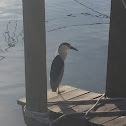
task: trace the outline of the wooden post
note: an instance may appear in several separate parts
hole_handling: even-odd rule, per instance
[[[108,58],[107,75],[106,93],[107,96],[121,97],[125,97],[126,99],[126,10],[122,2],[122,0],[111,0],[111,13],[110,28],[109,41],[108,54]]]
[[[46,67],[46,56],[45,29],[45,5],[44,0],[23,0],[23,11],[24,31],[24,35],[25,55],[25,67],[26,87],[26,105],[28,110],[40,112],[47,112],[47,86]],[[30,126],[39,126],[41,125],[36,123],[38,122],[33,121],[29,121],[28,124]]]

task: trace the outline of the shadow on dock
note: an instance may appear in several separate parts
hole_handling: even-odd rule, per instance
[[[55,123],[52,124],[52,126],[104,126],[100,124],[95,124],[91,122],[90,123],[87,119],[83,118],[81,118],[77,117],[79,118],[75,117],[77,118],[71,117],[67,117],[69,118],[63,118],[59,120]]]

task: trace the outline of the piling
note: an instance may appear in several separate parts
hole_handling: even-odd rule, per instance
[[[42,112],[47,112],[47,86],[46,67],[46,49],[45,30],[45,5],[44,0],[23,0],[23,12],[24,32],[24,37],[25,57],[25,70],[26,90],[26,108],[31,111]],[[27,122],[27,125],[29,126],[39,126],[41,125],[36,122],[31,120]]]
[[[126,9],[124,5],[123,4],[122,0],[111,0],[111,10],[110,27],[109,39],[108,56],[107,73],[106,95],[112,97],[125,97],[126,99]]]

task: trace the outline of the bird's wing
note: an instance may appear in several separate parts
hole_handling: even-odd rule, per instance
[[[50,77],[50,81],[51,87],[55,87],[56,90],[57,88],[58,87],[60,82],[61,82],[64,70],[64,62],[58,54],[54,59],[51,66]]]
[[[58,78],[61,73],[61,72],[64,67],[64,62],[58,54],[54,59],[51,66],[50,76],[50,80],[51,79],[55,81],[57,81]]]

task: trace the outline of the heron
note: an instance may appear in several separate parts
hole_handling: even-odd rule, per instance
[[[59,86],[63,76],[64,70],[64,64],[65,66],[64,62],[67,56],[67,50],[71,49],[77,51],[78,51],[77,49],[72,46],[68,43],[64,42],[66,43],[63,43],[59,46],[58,51],[58,55],[53,59],[50,72],[50,82],[51,88],[53,92],[57,92],[58,89],[58,94],[62,93],[61,92],[59,89]]]

